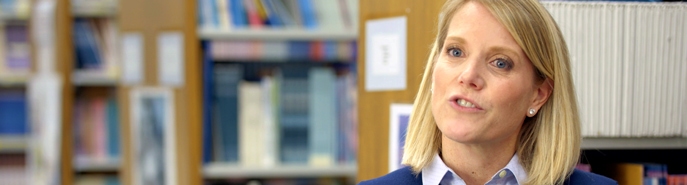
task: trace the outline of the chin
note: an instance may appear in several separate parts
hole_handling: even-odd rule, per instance
[[[478,137],[482,134],[478,134],[479,132],[475,128],[470,125],[466,125],[465,122],[454,122],[450,124],[452,125],[447,125],[448,127],[444,129],[440,129],[440,130],[445,137],[453,141],[463,143],[472,143],[478,140],[479,139]]]

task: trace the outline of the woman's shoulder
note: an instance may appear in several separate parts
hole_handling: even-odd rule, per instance
[[[380,177],[366,181],[359,182],[359,185],[385,185],[389,184],[400,185],[421,185],[422,183],[421,174],[416,174],[408,167],[404,167],[394,171],[390,173]]]
[[[575,169],[571,176],[565,181],[565,185],[584,185],[588,184],[603,185],[615,185],[619,184],[615,181],[609,178],[596,174]]]

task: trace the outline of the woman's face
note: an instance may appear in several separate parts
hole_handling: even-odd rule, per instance
[[[433,70],[433,76],[432,111],[438,127],[445,137],[457,142],[469,144],[476,144],[516,139],[529,108],[539,109],[540,105],[540,83],[536,83],[534,68],[525,54],[507,30],[485,7],[478,3],[470,2],[460,8],[452,18],[449,25],[446,39]]]

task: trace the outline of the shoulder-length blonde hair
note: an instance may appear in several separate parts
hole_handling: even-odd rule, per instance
[[[552,83],[553,89],[548,101],[542,106],[537,115],[525,119],[518,138],[517,152],[522,166],[526,169],[528,176],[527,184],[562,184],[571,173],[579,158],[581,138],[575,92],[570,69],[568,49],[561,33],[556,23],[544,7],[536,0],[473,0],[483,5],[504,25],[535,67],[539,80],[550,79]],[[415,102],[408,127],[404,149],[403,164],[410,166],[417,174],[431,162],[441,146],[441,133],[434,121],[431,110],[431,94],[430,90],[433,69],[446,38],[449,24],[451,19],[458,9],[471,0],[448,0],[444,5],[439,16],[437,35],[434,41]]]

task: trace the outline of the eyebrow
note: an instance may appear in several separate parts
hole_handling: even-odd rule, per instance
[[[447,36],[444,42],[444,44],[446,44],[448,40],[449,41],[457,42],[462,45],[467,44],[466,40],[464,38],[457,36]]]
[[[518,59],[520,58],[518,52],[510,48],[499,46],[495,46],[491,47],[487,50],[491,53],[505,53],[509,58],[514,59]]]

